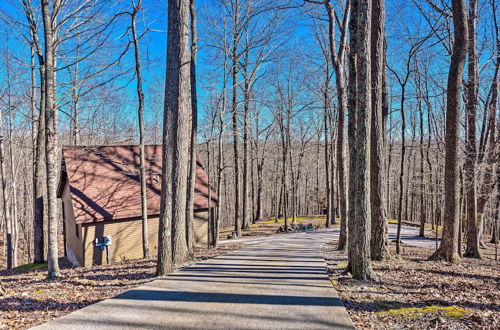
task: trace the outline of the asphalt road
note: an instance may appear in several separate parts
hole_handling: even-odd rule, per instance
[[[237,251],[202,262],[163,278],[158,279],[114,297],[82,309],[38,327],[38,329],[130,329],[134,328],[165,329],[354,329],[353,325],[341,301],[327,276],[326,267],[321,250],[321,245],[335,238],[337,230],[330,230],[268,237],[260,241],[256,240]]]

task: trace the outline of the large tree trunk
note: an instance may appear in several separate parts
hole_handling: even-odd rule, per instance
[[[58,249],[58,229],[57,206],[57,145],[56,110],[55,59],[55,32],[53,28],[56,23],[56,17],[52,16],[48,0],[42,0],[41,4],[44,29],[45,59],[45,90],[46,94],[45,101],[45,108],[46,112],[45,123],[45,149],[47,181],[48,247],[48,254],[47,258],[48,264],[48,277],[50,278],[59,276]]]
[[[349,267],[353,278],[363,280],[371,279],[375,277],[371,266],[370,253],[371,213],[370,206],[370,138],[371,104],[371,76],[370,41],[371,35],[370,31],[371,25],[371,1],[365,0],[353,0],[351,20],[349,25],[350,31],[349,77],[349,141],[350,158],[349,179],[349,254]]]
[[[384,204],[383,166],[384,152],[383,97],[383,76],[385,73],[384,53],[385,5],[384,0],[377,0],[372,3],[371,50],[371,80],[372,93],[371,136],[370,164],[371,170],[371,189],[370,193],[371,199],[371,213],[372,217],[371,230],[371,256],[372,260],[383,260],[389,257],[387,229],[387,223]]]
[[[190,129],[189,118],[192,112],[191,99],[191,81],[190,66],[185,64],[191,62],[191,48],[189,35],[190,5],[190,0],[169,1],[169,14],[170,12],[170,3],[175,1],[174,10],[178,20],[174,35],[178,36],[173,55],[176,62],[170,64],[174,66],[175,74],[175,78],[167,81],[168,88],[172,88],[176,99],[172,107],[173,112],[174,132],[175,136],[174,141],[174,151],[172,155],[173,166],[172,209],[172,259],[174,264],[180,264],[186,261],[188,254],[188,249],[186,237],[186,207],[188,168],[191,161],[189,157],[189,140]],[[172,86],[175,81],[178,86]]]
[[[198,119],[197,97],[196,74],[197,41],[197,20],[194,0],[190,0],[191,34],[191,59],[190,63],[191,75],[190,79],[191,85],[191,104],[192,108],[191,113],[190,151],[191,162],[189,169],[186,214],[186,236],[189,253],[193,253],[194,236],[193,232],[194,210],[195,184],[196,180],[197,160],[196,144]]]
[[[458,231],[459,177],[458,160],[460,128],[460,110],[462,79],[467,48],[468,33],[465,0],[452,0],[452,5],[454,28],[454,38],[453,47],[448,78],[445,140],[446,144],[445,148],[444,197],[444,220],[441,245],[431,258],[435,259],[442,259],[446,261],[454,263],[460,260],[458,253]]]
[[[190,67],[182,64],[190,62],[189,27],[189,0],[169,0],[168,9],[167,66],[165,90],[162,171],[162,186],[160,210],[157,275],[164,275],[172,270],[172,262],[181,263],[186,259],[188,252],[186,238],[186,189],[189,160],[188,149],[188,139],[182,135],[187,133],[189,129],[187,119],[191,110],[191,94]]]
[[[134,42],[135,66],[137,85],[136,91],[138,96],[138,114],[139,136],[140,162],[139,170],[140,174],[141,196],[142,233],[143,258],[150,258],[149,248],[148,231],[148,217],[147,194],[147,187],[146,189],[147,182],[144,143],[144,121],[143,117],[144,109],[144,95],[142,87],[142,76],[140,56],[139,41],[137,33],[136,22],[137,15],[141,7],[142,0],[139,0],[134,6],[131,18],[133,42]]]
[[[468,27],[469,32],[468,49],[468,74],[467,93],[466,116],[467,120],[466,151],[464,168],[465,176],[465,188],[467,227],[467,239],[465,257],[481,258],[481,254],[479,248],[479,234],[477,225],[476,194],[476,167],[477,161],[476,138],[476,115],[478,103],[478,85],[479,83],[477,49],[477,34],[476,30],[477,12],[477,0],[470,0],[469,8]]]

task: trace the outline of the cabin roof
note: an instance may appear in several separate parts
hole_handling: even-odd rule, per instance
[[[119,145],[117,146],[69,146],[63,147],[61,179],[59,186],[58,196],[61,197],[64,187],[68,182],[75,219],[77,224],[141,217],[141,198],[139,172],[139,145]],[[158,215],[160,210],[162,151],[162,145],[145,145],[145,151],[148,215]],[[194,210],[200,210],[209,208],[209,190],[211,195],[211,207],[216,206],[217,197],[214,191],[209,189],[208,178],[201,162],[198,159],[197,163],[194,204]]]

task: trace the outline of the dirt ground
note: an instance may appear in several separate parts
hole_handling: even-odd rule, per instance
[[[324,252],[329,266],[330,278],[342,299],[355,325],[360,328],[375,329],[500,329],[500,263],[494,260],[494,245],[488,243],[488,248],[483,251],[483,260],[464,258],[458,266],[442,262],[426,261],[435,250],[413,247],[405,245],[401,256],[382,262],[373,262],[373,267],[380,281],[367,283],[354,280],[343,272],[348,263],[345,253],[336,250],[336,241],[325,246]],[[391,251],[395,256],[395,245],[391,243]]]
[[[64,315],[89,305],[114,296],[120,293],[154,279],[156,263],[155,259],[135,260],[90,268],[72,268],[62,262],[61,278],[53,280],[46,280],[47,269],[46,264],[26,265],[10,270],[0,271],[0,277],[7,292],[6,296],[0,297],[0,329],[26,329]],[[196,248],[194,260],[184,266],[197,261],[211,258],[238,248],[238,244],[222,245],[216,249]]]

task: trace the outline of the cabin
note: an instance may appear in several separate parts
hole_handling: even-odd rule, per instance
[[[60,179],[58,189],[58,196],[62,202],[62,208],[65,255],[73,265],[87,267],[130,259],[142,258],[142,222],[140,181],[139,172],[139,147],[135,145],[119,146],[73,147],[63,147]],[[154,256],[157,252],[161,186],[162,145],[146,145],[145,150],[148,215],[148,234],[150,254]],[[195,244],[199,246],[205,246],[212,240],[214,223],[213,212],[208,212],[217,205],[217,197],[214,191],[210,189],[206,172],[198,159],[196,173],[193,232]]]

